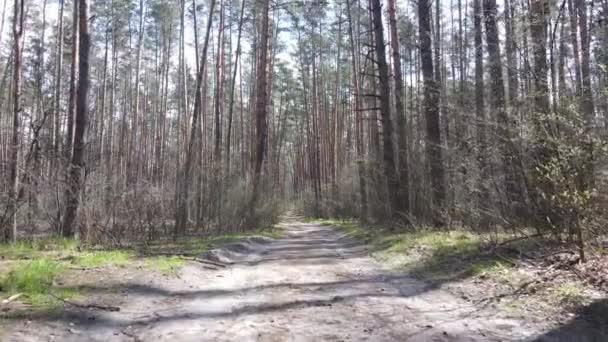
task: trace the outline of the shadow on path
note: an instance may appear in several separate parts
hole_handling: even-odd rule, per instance
[[[608,299],[604,299],[593,302],[589,305],[583,307],[578,310],[576,317],[569,322],[540,336],[532,341],[536,342],[569,342],[573,341],[582,342],[604,342],[608,341]]]

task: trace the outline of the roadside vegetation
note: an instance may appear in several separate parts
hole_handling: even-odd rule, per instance
[[[606,277],[605,273],[588,271],[584,264],[579,264],[576,255],[576,249],[571,244],[545,240],[541,241],[523,232],[516,236],[509,232],[483,234],[464,230],[445,231],[427,230],[412,232],[396,232],[385,227],[364,225],[352,220],[319,219],[314,222],[335,227],[345,232],[348,236],[370,245],[370,254],[379,262],[388,268],[401,272],[406,272],[432,286],[445,288],[476,305],[494,305],[517,317],[534,317],[539,320],[547,319],[566,320],[579,309],[595,301],[606,297],[607,284],[605,280],[599,281],[595,277]],[[588,264],[605,262],[605,257],[599,248],[596,253],[591,254]]]
[[[189,262],[196,263],[201,255],[209,250],[250,237],[260,237],[277,238],[282,235],[279,227],[270,228],[241,233],[229,233],[210,236],[142,244],[118,249],[104,249],[99,246],[88,246],[71,239],[45,238],[25,240],[9,244],[0,244],[0,319],[5,318],[38,315],[48,316],[59,313],[65,305],[87,306],[87,286],[79,285],[83,278],[92,277],[96,278],[113,277],[107,272],[123,274],[135,274],[136,270],[156,273],[161,276],[172,277],[178,276],[181,269]],[[107,291],[112,291],[110,286]]]

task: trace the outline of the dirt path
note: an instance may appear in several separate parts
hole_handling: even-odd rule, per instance
[[[247,253],[236,254],[235,264],[219,271],[210,271],[193,264],[185,267],[177,279],[160,278],[143,274],[138,278],[128,280],[119,292],[121,312],[79,311],[68,312],[62,320],[20,322],[9,337],[9,341],[521,341],[531,337],[535,329],[492,310],[475,307],[441,289],[433,288],[411,278],[384,270],[367,255],[365,248],[329,227],[292,221],[286,223],[286,238],[266,243],[252,243]]]

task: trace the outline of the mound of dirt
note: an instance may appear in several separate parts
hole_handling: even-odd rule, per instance
[[[220,263],[231,264],[244,261],[257,253],[261,248],[264,245],[274,241],[273,239],[265,237],[255,236],[257,237],[251,237],[245,238],[238,242],[227,244],[217,248],[208,251],[202,254],[201,258]]]

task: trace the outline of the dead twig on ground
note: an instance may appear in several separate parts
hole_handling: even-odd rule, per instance
[[[23,296],[23,293],[18,293],[16,294],[11,296],[4,300],[0,303],[0,306],[8,304],[18,299],[22,296]]]
[[[193,256],[190,254],[184,254],[162,253],[154,253],[148,256],[166,256],[170,257],[173,256],[184,260],[197,262],[202,264],[206,264],[220,268],[225,268],[233,263],[222,263],[198,257]]]
[[[116,312],[120,311],[120,308],[115,306],[109,306],[92,303],[90,304],[82,304],[70,301],[55,295],[52,293],[50,293],[50,296],[64,303],[78,308],[89,309],[95,309],[105,311]]]

